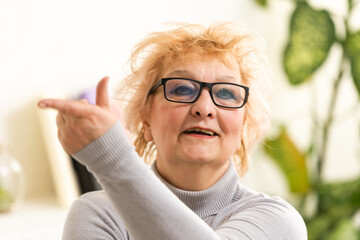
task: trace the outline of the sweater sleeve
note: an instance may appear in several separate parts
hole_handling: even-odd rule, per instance
[[[137,154],[130,142],[127,139],[121,124],[118,122],[105,134],[100,138],[91,143],[73,156],[77,160],[85,165],[96,176],[112,202],[125,225],[127,230],[133,238],[138,240],[145,239],[151,240],[166,239],[195,239],[199,240],[226,239],[253,239],[247,231],[246,225],[240,226],[237,218],[242,216],[236,214],[227,222],[219,228],[214,230],[200,218],[171,192],[156,176],[153,172],[142,160]],[[274,239],[269,235],[264,233],[261,238],[255,240],[268,239]],[[304,240],[303,236],[297,236],[291,240]],[[286,235],[278,239],[288,239]],[[250,226],[249,231],[254,230]],[[265,230],[268,226],[264,226]]]
[[[83,195],[73,203],[66,218],[62,239],[65,240],[86,240],[90,239],[123,240],[128,239],[126,228],[120,218],[116,217],[116,213],[111,202],[103,191],[97,191],[95,192],[90,192]]]

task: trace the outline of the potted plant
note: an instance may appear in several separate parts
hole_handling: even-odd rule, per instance
[[[342,22],[345,33],[340,37],[333,21],[334,15],[325,10],[317,10],[304,0],[292,1],[295,5],[290,20],[289,37],[282,54],[283,66],[289,84],[295,88],[313,80],[313,76],[326,60],[332,47],[336,44],[341,52],[340,66],[337,75],[332,79],[328,79],[332,87],[330,96],[328,100],[329,107],[325,118],[319,119],[316,113],[312,115],[314,127],[312,131],[310,144],[305,151],[300,150],[291,137],[285,124],[279,124],[277,134],[266,139],[263,146],[265,152],[281,170],[289,186],[289,190],[297,196],[299,203],[297,207],[307,223],[309,239],[323,240],[333,240],[337,239],[356,240],[360,239],[360,229],[353,223],[360,207],[360,177],[348,181],[327,183],[323,179],[324,163],[326,162],[329,145],[330,131],[334,125],[335,113],[335,107],[339,98],[339,87],[341,82],[351,80],[354,88],[360,97],[360,30],[352,30],[349,26],[349,18],[354,10],[355,0],[347,0],[348,7],[347,14]],[[314,209],[311,214],[305,213],[305,206],[310,203],[309,199],[313,199]],[[256,0],[262,7],[267,5],[267,0]],[[350,75],[352,78],[344,78],[345,74]],[[359,133],[360,129],[353,129]],[[316,162],[310,167],[311,162]]]

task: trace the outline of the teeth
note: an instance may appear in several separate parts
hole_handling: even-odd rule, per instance
[[[212,130],[208,130],[197,128],[193,128],[195,129],[191,129],[185,132],[190,132],[190,131],[194,132],[193,131],[197,132],[201,132],[207,134],[211,136],[215,135],[215,132],[211,131]]]
[[[207,130],[200,130],[200,131],[210,135],[211,136],[213,136],[215,133],[213,131]]]

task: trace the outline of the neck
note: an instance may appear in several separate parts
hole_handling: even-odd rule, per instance
[[[210,164],[190,163],[182,163],[182,164],[157,161],[156,164],[157,170],[161,177],[166,181],[175,187],[185,190],[190,191],[200,191],[206,189],[210,187],[214,184],[224,175],[230,164],[230,160],[225,163],[219,166],[219,165],[214,166]]]

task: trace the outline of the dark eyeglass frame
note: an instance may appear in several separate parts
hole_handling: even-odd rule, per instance
[[[238,84],[226,82],[219,82],[211,83],[198,81],[193,79],[177,77],[173,77],[171,78],[163,78],[154,85],[150,90],[148,95],[149,95],[153,94],[162,84],[164,87],[163,86],[164,95],[165,99],[171,102],[182,103],[193,103],[197,101],[200,96],[203,89],[205,87],[209,89],[211,98],[213,102],[215,105],[223,108],[234,109],[242,108],[247,102],[249,94],[249,87],[248,87]],[[165,85],[166,87],[166,82],[170,80],[177,80],[175,79],[180,79],[187,80],[198,83],[200,85],[199,92],[196,98],[192,101],[175,101],[167,98],[166,92]],[[244,100],[242,105],[238,107],[232,107],[226,106],[216,103],[213,97],[212,88],[214,85],[218,85],[219,84],[225,84],[238,86],[244,89],[245,91],[245,95]]]

